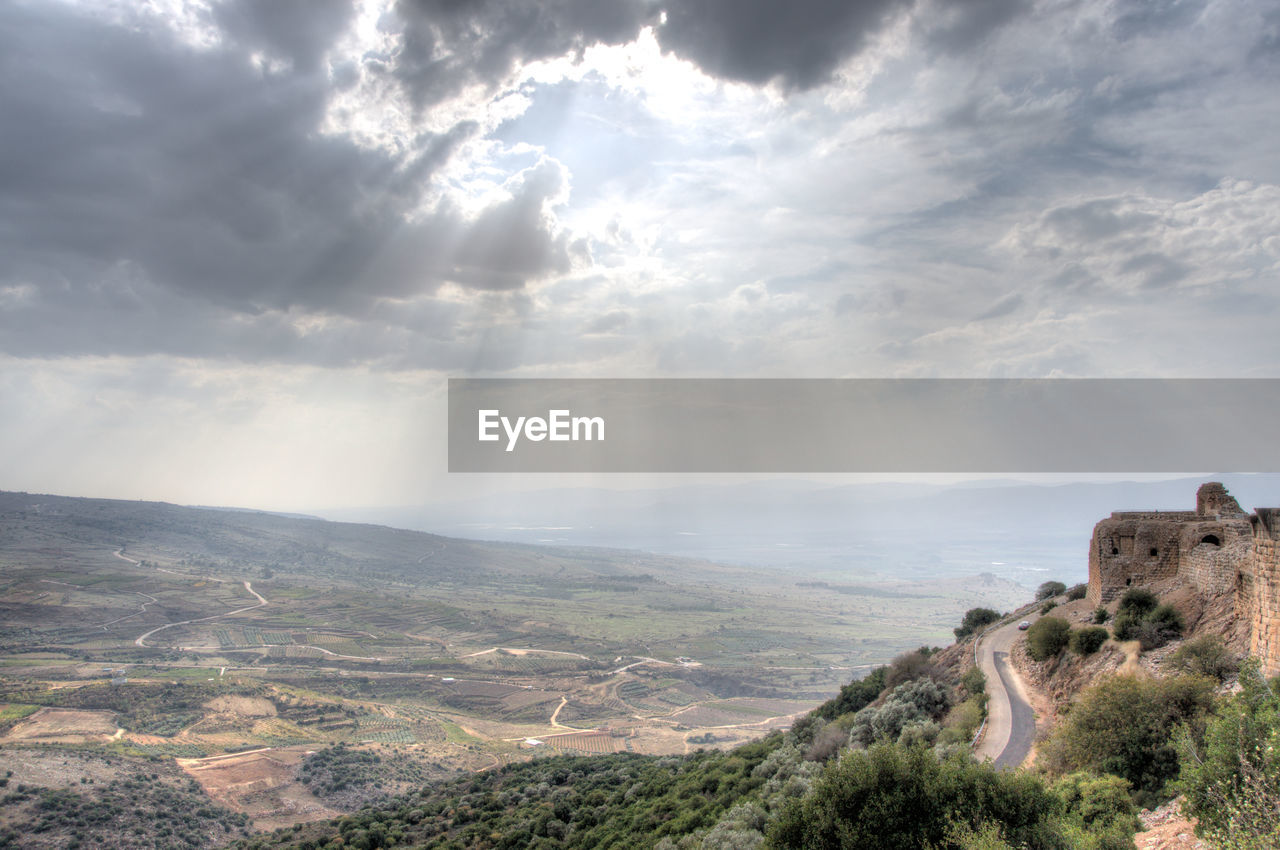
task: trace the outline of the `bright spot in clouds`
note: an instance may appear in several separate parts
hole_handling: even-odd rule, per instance
[[[228,503],[290,505],[417,501],[445,486],[439,399],[445,376],[1271,376],[1276,370],[1280,157],[1276,152],[1280,12],[1262,0],[943,3],[939,0],[751,2],[332,0],[150,2],[140,4],[16,2],[0,8],[3,199],[0,203],[0,427],[6,487]]]

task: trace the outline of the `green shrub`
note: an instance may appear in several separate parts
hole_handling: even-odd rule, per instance
[[[1099,650],[1109,637],[1108,631],[1104,628],[1094,626],[1071,631],[1069,645],[1072,652],[1082,656],[1088,656]]]
[[[1113,624],[1113,631],[1118,641],[1138,640],[1144,650],[1156,648],[1181,635],[1184,625],[1182,617],[1174,607],[1168,604],[1159,604],[1158,598],[1147,590],[1135,589],[1127,592],[1122,599]]]
[[[1093,622],[1100,625],[1106,623],[1110,616],[1110,615],[1105,606],[1100,606],[1093,611]]]
[[[1036,601],[1040,601],[1063,594],[1068,589],[1064,583],[1057,581],[1048,581],[1041,584],[1038,588],[1036,594]]]
[[[1047,613],[1057,607],[1057,603],[1052,600],[1048,600],[1041,606],[1040,611],[1042,615]]]
[[[999,620],[1001,616],[997,611],[987,608],[979,607],[970,609],[964,615],[961,625],[953,630],[957,640],[961,640],[986,626]]]
[[[887,671],[884,682],[887,687],[891,687],[926,676],[931,676],[935,674],[934,664],[929,660],[932,653],[928,648],[922,647],[916,650],[899,655],[891,662]]]
[[[1033,776],[1020,772],[1001,772],[963,756],[939,759],[926,749],[883,744],[831,761],[808,793],[786,805],[769,831],[770,847],[791,848],[875,848],[879,850],[917,850],[924,847],[951,848],[1027,848],[1031,850],[1100,846],[1091,842],[1070,841],[1063,816],[1070,813],[1062,800]],[[1101,792],[1090,797],[1105,798]]]
[[[1117,616],[1122,613],[1131,612],[1139,619],[1156,608],[1159,603],[1158,597],[1150,591],[1139,588],[1134,588],[1127,591],[1120,601],[1117,612]]]
[[[875,669],[864,678],[853,681],[842,687],[838,695],[817,708],[813,713],[818,717],[832,721],[841,715],[855,713],[877,699],[885,688],[888,668],[883,666]]]
[[[1086,598],[1088,587],[1084,582],[1073,586],[1065,592],[1067,601],[1075,601]]]
[[[1141,679],[1131,676],[1111,676],[1084,692],[1056,731],[1041,748],[1044,766],[1053,774],[1064,774],[1085,770],[1119,776],[1127,780],[1137,792],[1158,793],[1178,772],[1178,755],[1172,738],[1175,728],[1182,723],[1198,724],[1213,704],[1214,682],[1202,677],[1183,676],[1167,679]]]
[[[977,665],[968,668],[962,676],[959,683],[966,693],[971,696],[985,693],[986,677]]]
[[[1144,650],[1162,646],[1170,640],[1180,637],[1184,629],[1184,622],[1182,616],[1172,605],[1162,603],[1145,616],[1140,631],[1139,638],[1142,642]]]
[[[1176,788],[1185,795],[1184,811],[1198,819],[1197,834],[1210,840],[1215,847],[1231,850],[1255,850],[1280,846],[1280,761],[1275,754],[1280,747],[1280,700],[1260,674],[1258,660],[1248,659],[1240,671],[1241,692],[1222,702],[1208,723],[1200,744],[1186,731],[1178,739],[1183,764]]]
[[[923,725],[938,720],[952,704],[950,693],[931,678],[923,677],[903,684],[894,689],[882,705],[865,709],[857,714],[849,736],[851,742],[866,745],[882,741],[897,741],[908,727]]]
[[[1219,637],[1212,635],[1205,635],[1188,641],[1169,657],[1169,663],[1173,669],[1187,673],[1212,677],[1221,682],[1236,672],[1238,666],[1236,661]]]
[[[1112,631],[1117,641],[1128,641],[1137,638],[1137,629],[1142,620],[1140,616],[1130,611],[1118,611],[1112,624]]]
[[[946,715],[943,722],[944,728],[938,740],[942,743],[957,743],[967,745],[971,742],[978,728],[983,720],[983,708],[980,699],[969,699],[953,707]]]
[[[1053,789],[1066,804],[1069,811],[1078,815],[1083,823],[1090,826],[1107,826],[1119,822],[1123,823],[1133,831],[1140,827],[1136,809],[1130,796],[1128,781],[1118,776],[1098,776],[1085,772],[1076,772],[1065,777],[1054,785]]]
[[[1027,632],[1027,640],[1028,650],[1032,658],[1037,661],[1043,661],[1058,654],[1069,643],[1070,625],[1067,620],[1056,617],[1043,617],[1030,626]]]

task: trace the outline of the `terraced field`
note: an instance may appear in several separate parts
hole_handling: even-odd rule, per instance
[[[968,606],[1020,600],[1026,591],[984,579],[954,593],[936,587],[863,593],[779,580],[779,574],[641,553],[477,543],[379,527],[153,504],[0,493],[0,742],[40,710],[90,712],[98,724],[64,745],[103,748],[128,755],[200,758],[244,750],[359,744],[431,763],[436,770],[485,768],[529,755],[518,743],[532,736],[554,749],[577,752],[684,752],[694,738],[722,746],[759,734],[765,723],[826,699],[862,664],[885,661],[934,632],[940,644]]]
[[[567,753],[590,754],[600,754],[622,752],[627,749],[625,738],[606,732],[577,732],[547,736],[541,739],[545,745]]]

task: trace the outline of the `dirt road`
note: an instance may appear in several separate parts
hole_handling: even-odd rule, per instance
[[[135,644],[140,647],[146,647],[145,639],[158,632],[175,626],[208,621],[230,616],[259,608],[269,604],[267,599],[253,589],[250,582],[246,580],[243,583],[244,588],[260,602],[256,604],[231,611],[206,617],[164,624],[142,634],[135,640]]]

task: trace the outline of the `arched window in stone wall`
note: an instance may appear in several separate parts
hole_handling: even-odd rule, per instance
[[[1204,536],[1200,542],[1203,544],[1209,544],[1218,548],[1221,544],[1219,537],[1213,534],[1209,534]]]

